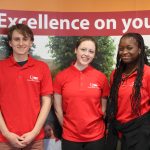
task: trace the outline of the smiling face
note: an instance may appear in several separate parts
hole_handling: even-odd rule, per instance
[[[123,38],[122,38],[119,44],[119,48],[118,51],[119,56],[124,63],[127,64],[137,63],[139,56],[140,52],[141,54],[141,49],[139,47],[137,42],[135,38],[131,37],[125,37]]]
[[[9,45],[11,46],[13,50],[13,55],[15,59],[16,57],[16,59],[20,57],[25,57],[25,59],[28,55],[28,52],[31,47],[32,47],[33,41],[32,42],[31,37],[27,36],[25,36],[18,31],[19,30],[14,30],[12,34],[12,37],[10,41],[9,40]]]
[[[96,47],[94,42],[90,40],[84,40],[86,41],[82,41],[80,44],[75,50],[76,55],[77,59],[75,64],[80,67],[84,68],[88,66],[92,61],[94,58],[96,50]]]

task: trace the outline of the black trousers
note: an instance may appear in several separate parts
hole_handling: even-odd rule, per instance
[[[116,131],[122,132],[121,143],[121,150],[150,150],[150,112],[148,112],[143,115],[124,124],[120,124],[118,121],[114,121],[110,129],[110,133],[108,135],[106,145],[106,150],[116,150],[117,142],[117,136]]]
[[[63,139],[62,140],[62,150],[104,150],[105,140],[105,138],[103,138],[101,139],[96,141],[88,142],[74,142]]]
[[[121,150],[150,150],[150,121],[146,120],[148,121],[143,122],[143,124],[138,128],[136,130],[130,131],[130,133],[123,134],[122,138],[121,139]]]

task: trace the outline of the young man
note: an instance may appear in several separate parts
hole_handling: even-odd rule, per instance
[[[43,143],[44,131],[42,128],[45,121],[49,112],[51,105],[51,95],[53,91],[52,84],[51,74],[49,69],[47,65],[43,62],[34,59],[29,56],[29,50],[32,46],[34,39],[32,30],[26,25],[22,24],[18,24],[11,27],[8,32],[8,38],[9,44],[12,49],[12,53],[10,57],[4,60],[0,61],[0,132],[0,149],[9,150],[33,150],[31,149],[38,150],[43,150]]]

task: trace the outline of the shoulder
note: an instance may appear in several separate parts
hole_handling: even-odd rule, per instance
[[[11,58],[9,57],[6,58],[1,60],[0,59],[0,63],[5,63],[9,62]]]
[[[144,65],[144,75],[149,76],[150,76],[150,66],[146,65]]]
[[[106,75],[101,71],[93,67],[91,67],[92,73],[93,74],[95,75],[93,76],[97,76],[101,78],[106,78]]]
[[[144,65],[144,72],[147,71],[145,72],[150,72],[150,66],[146,65]]]
[[[114,78],[114,74],[116,70],[115,68],[114,71],[113,69],[110,75],[110,80],[109,78],[110,82],[111,86]]]
[[[60,71],[56,74],[56,78],[62,78],[69,75],[71,71],[71,67],[72,66],[68,67]]]
[[[116,70],[115,68],[114,71],[113,69],[110,75],[110,77],[113,77]]]
[[[3,65],[1,66],[6,65],[8,64],[9,66],[10,62],[11,64],[10,57],[7,58],[2,60],[0,60],[0,65]]]

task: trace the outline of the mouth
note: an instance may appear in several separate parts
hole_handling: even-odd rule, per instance
[[[130,59],[130,57],[121,57],[121,59]]]
[[[82,61],[86,62],[89,61],[89,58],[85,57],[82,57]]]
[[[17,47],[18,49],[22,51],[26,49],[26,47]]]
[[[82,55],[81,58],[83,59],[87,59],[89,57]]]
[[[128,61],[130,61],[130,57],[122,57],[121,60],[125,62]]]

